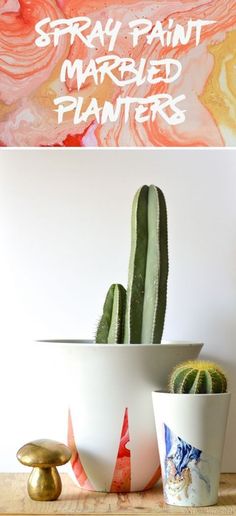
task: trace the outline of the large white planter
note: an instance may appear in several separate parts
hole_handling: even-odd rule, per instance
[[[209,506],[217,503],[221,461],[223,449],[230,397],[230,393],[218,394],[173,394],[161,392],[153,392],[153,404],[161,463],[164,497],[167,504],[182,506]]]
[[[151,394],[154,389],[165,388],[170,371],[178,363],[184,360],[196,358],[201,350],[202,344],[127,345],[92,344],[88,342],[69,341],[53,344],[63,359],[63,374],[68,387],[69,422],[68,441],[73,451],[72,464],[75,478],[80,487],[91,490],[111,492],[124,492],[148,489],[154,485],[160,476],[160,467],[156,436]]]

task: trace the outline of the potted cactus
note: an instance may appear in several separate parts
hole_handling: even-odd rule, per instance
[[[212,362],[194,360],[196,361],[187,361],[176,366],[170,375],[169,392],[153,392],[153,404],[161,463],[164,497],[167,504],[182,506],[207,506],[217,504],[221,462],[230,398],[230,393],[227,393],[227,379],[221,368]]]
[[[167,217],[166,203],[162,192],[158,187],[145,185],[138,190],[133,200],[131,248],[127,291],[121,284],[114,284],[109,288],[96,334],[95,342],[82,341],[66,341],[57,343],[63,358],[63,373],[67,372],[68,397],[70,409],[69,418],[68,442],[73,451],[72,464],[75,479],[79,486],[87,489],[114,492],[122,492],[142,490],[152,487],[160,476],[160,464],[157,445],[151,395],[152,390],[166,387],[170,370],[180,361],[197,357],[203,344],[180,343],[159,345],[161,342],[165,316],[168,270]]]

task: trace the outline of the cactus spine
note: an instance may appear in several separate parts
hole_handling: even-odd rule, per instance
[[[145,185],[138,190],[134,198],[132,210],[132,227],[131,250],[129,266],[129,271],[125,323],[125,332],[124,343],[157,343],[161,342],[163,330],[166,306],[166,301],[168,270],[167,222],[167,216],[165,200],[163,194],[159,188],[153,185],[149,186]]]
[[[175,367],[170,377],[169,387],[170,393],[190,393],[194,394],[213,393],[223,393],[227,391],[227,380],[225,374],[218,365],[207,361],[199,361],[187,361],[180,364]]]
[[[122,285],[118,284],[113,284],[109,289],[106,297],[103,309],[103,314],[99,323],[96,335],[96,343],[123,343],[124,331],[124,318],[126,299],[126,290]]]

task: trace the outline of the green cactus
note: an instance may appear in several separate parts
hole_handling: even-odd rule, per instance
[[[218,365],[208,361],[201,361],[196,360],[192,361],[187,361],[180,364],[175,367],[171,374],[169,384],[169,391],[172,393],[183,393],[200,394],[209,393],[223,393],[227,391],[227,380],[225,374]]]
[[[143,185],[137,192],[134,198],[132,210],[131,252],[130,256],[127,299],[125,289],[120,285],[112,285],[109,291],[104,305],[103,314],[97,331],[96,338],[97,343],[117,342],[144,344],[160,343],[162,337],[166,306],[166,301],[168,270],[167,221],[167,214],[164,196],[159,187]],[[124,312],[125,301],[126,301],[124,337],[123,335]]]
[[[103,314],[99,323],[98,328],[96,334],[96,343],[123,343],[124,331],[124,319],[126,299],[126,291],[124,287],[119,284],[113,284],[109,289],[106,297],[103,309]]]
[[[129,266],[129,271],[125,323],[125,330],[124,343],[144,343],[148,344],[161,342],[163,330],[166,306],[166,301],[168,270],[167,222],[167,216],[165,200],[162,191],[157,187],[153,185],[149,186],[144,185],[137,192],[134,198],[132,210],[132,227],[131,250]]]

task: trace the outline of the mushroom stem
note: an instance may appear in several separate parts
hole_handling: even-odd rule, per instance
[[[56,467],[48,467],[44,468],[38,467],[34,467],[28,480],[28,490],[29,496],[34,500],[43,501],[51,501],[56,500],[59,496],[61,492],[62,488],[61,480]]]

